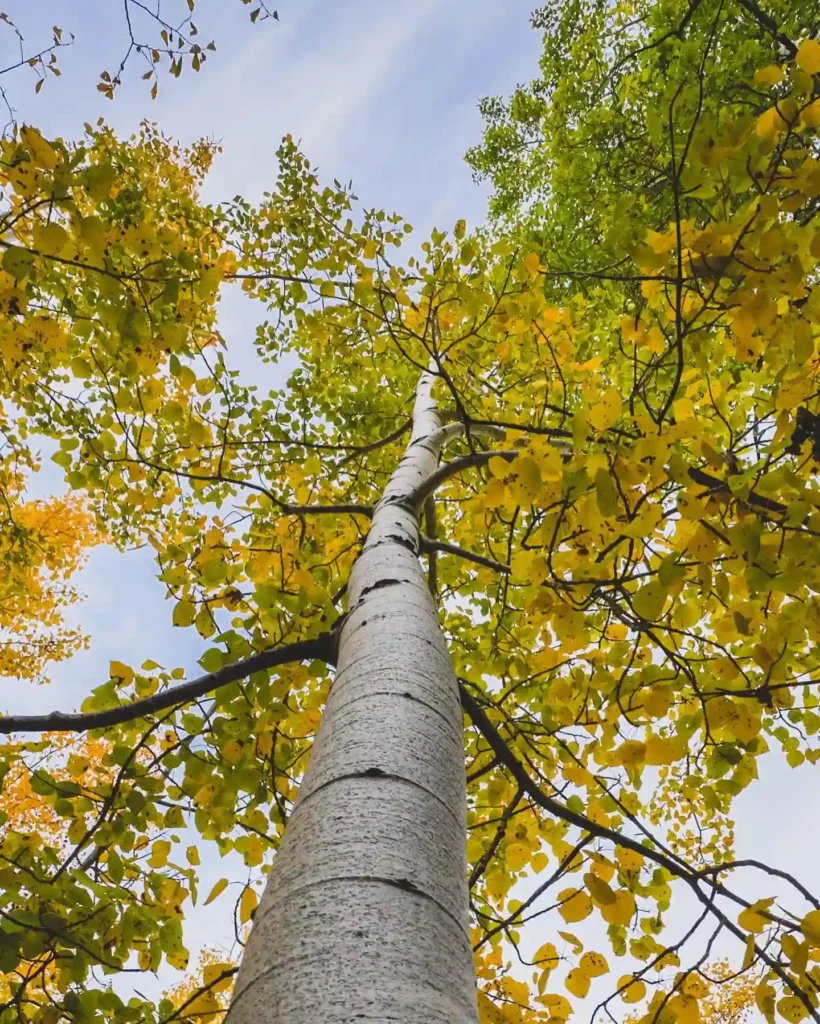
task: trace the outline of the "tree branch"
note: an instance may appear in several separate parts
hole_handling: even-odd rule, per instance
[[[797,889],[806,900],[816,908],[820,910],[820,902],[811,892],[789,873],[753,859],[744,859],[739,861],[734,861],[711,865],[698,871],[701,876],[713,875],[740,868],[751,867],[787,881]]]
[[[656,863],[687,884],[698,901],[712,912],[726,929],[742,942],[746,942],[748,936],[718,908],[714,904],[714,892],[746,907],[751,905],[713,878],[709,883],[713,891],[711,898],[702,891],[699,883],[705,880],[698,871],[649,845],[645,845],[613,829],[599,825],[546,794],[530,776],[465,685],[459,680],[461,703],[473,724],[485,738],[499,761],[512,775],[519,787],[527,793],[535,803],[556,817],[573,825],[596,837],[608,839],[617,845],[631,850]],[[814,1020],[820,1023],[820,1015],[811,1002],[807,994],[765,950],[755,942],[753,948],[758,958],[770,968],[790,991],[797,997]]]
[[[472,552],[450,543],[434,539],[427,536],[421,536],[421,553],[436,551],[453,555],[505,574],[510,574],[510,566],[485,556]]]
[[[338,632],[335,628],[317,638],[267,650],[226,666],[219,670],[156,693],[151,696],[97,712],[81,713],[53,712],[43,715],[26,715],[0,716],[0,734],[23,732],[82,732],[128,722],[176,705],[190,702],[230,683],[247,677],[253,673],[291,662],[318,659],[334,664]]]
[[[746,498],[740,498],[730,493],[727,481],[714,476],[697,467],[690,467],[687,471],[690,479],[713,491],[728,491],[734,500],[743,501],[750,506],[775,514],[784,515],[787,511],[787,506],[752,490]],[[559,428],[542,427],[534,425],[524,425],[501,421],[475,421],[480,425],[491,425],[508,430],[550,437],[560,451],[572,454],[572,447],[570,443],[572,436],[570,431]],[[609,433],[621,435],[634,440],[634,435],[616,428],[610,428]],[[503,452],[492,453],[505,457]]]
[[[405,422],[390,434],[385,437],[378,440],[357,448],[349,453],[341,460],[340,465],[344,465],[362,456],[378,449],[402,437],[412,426],[412,418],[408,418]]]
[[[444,447],[452,440],[467,433],[467,428],[463,422],[458,421],[444,425],[424,440],[429,446]],[[469,434],[473,436],[482,436],[489,437],[499,440],[504,440],[506,436],[506,429],[502,426],[492,423],[481,423],[470,421]]]
[[[738,0],[739,5],[752,15],[759,25],[769,32],[786,50],[789,56],[793,60],[797,53],[797,47],[793,41],[781,31],[773,18],[761,9],[755,0]]]
[[[510,463],[522,453],[517,450],[494,451],[480,452],[444,463],[424,481],[415,488],[403,502],[418,508],[429,495],[433,494],[441,484],[464,469],[484,465],[494,457],[499,457]]]
[[[373,507],[368,505],[350,504],[314,505],[304,505],[304,506],[284,504],[281,510],[287,514],[294,515],[317,514],[360,514],[372,518]]]
[[[428,586],[433,599],[437,602],[438,592],[437,553],[438,549],[433,541],[433,546],[427,547],[428,559]],[[424,505],[425,527],[430,537],[435,538],[437,530],[436,510],[434,497],[431,493],[427,498]]]

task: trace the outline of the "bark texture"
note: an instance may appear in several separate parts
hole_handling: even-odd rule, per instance
[[[477,1019],[474,972],[469,939],[465,849],[466,811],[462,722],[457,683],[419,560],[419,520],[407,498],[436,470],[443,436],[432,393],[434,377],[424,373],[419,381],[409,446],[374,512],[371,530],[350,579],[350,611],[341,633],[337,673],[300,792],[258,910],[239,974],[227,1024],[350,1024],[359,1020],[408,1024],[473,1024]]]

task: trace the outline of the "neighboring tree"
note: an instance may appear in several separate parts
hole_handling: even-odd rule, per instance
[[[237,969],[235,964],[220,954],[218,950],[206,948],[202,950],[196,972],[187,976],[182,982],[164,994],[164,998],[172,1005],[179,1017],[198,1020],[205,1024],[210,1021],[221,1020],[228,1008],[233,979]],[[727,1020],[726,1024],[734,1024]]]
[[[0,461],[0,563],[3,567],[0,582],[0,676],[40,682],[44,681],[49,664],[67,659],[87,643],[81,631],[66,625],[63,611],[81,597],[68,581],[81,565],[87,549],[99,540],[92,518],[82,501],[73,496],[29,501],[23,499],[19,473]]]
[[[229,1023],[564,1021],[611,964],[569,932],[528,954],[532,928],[600,919],[619,967],[599,1011],[648,1002],[643,1020],[688,1024],[710,1014],[714,942],[736,940],[736,972],[768,1020],[820,1019],[820,902],[797,878],[734,851],[730,811],[772,746],[809,772],[819,758],[820,582],[817,229],[820,44],[792,20],[781,29],[751,1],[697,0],[632,8],[572,5],[559,9],[564,61],[540,99],[566,129],[544,163],[541,208],[494,235],[437,232],[400,266],[408,225],[382,211],[360,211],[341,185],[323,186],[290,138],[280,148],[278,176],[262,203],[205,208],[196,195],[213,149],[178,150],[149,127],[125,144],[100,126],[75,146],[23,129],[0,153],[11,201],[3,223],[2,399],[20,410],[29,431],[58,442],[57,461],[116,544],[151,543],[176,625],[201,634],[203,677],[187,682],[149,659],[136,669],[117,661],[78,712],[0,718],[9,778],[24,764],[45,805],[66,822],[65,840],[10,827],[0,845],[0,965],[7,977],[0,1021],[185,1021],[220,1013],[229,964],[154,1004],[108,987],[117,973],[187,965],[183,921],[196,900],[201,846],[242,855],[251,878],[234,882],[238,936],[253,922],[226,1019]],[[270,311],[254,337],[259,366],[250,383],[233,366],[215,322],[222,283],[238,282]],[[60,773],[60,750],[20,735],[84,732],[107,745],[91,778]],[[265,366],[286,356],[298,363],[285,388],[265,386]],[[691,908],[692,924],[673,930],[663,918],[673,897]],[[734,883],[740,871],[757,880],[758,900],[745,900]],[[634,72],[619,74],[619,38],[629,39]],[[767,875],[789,886],[791,898],[775,906]],[[521,901],[515,883],[534,874],[537,886]],[[254,882],[271,868],[261,903]]]
[[[694,999],[687,1002],[684,996],[678,995],[674,1004],[671,999],[668,1004],[672,1012],[670,1019],[699,1019],[710,1024],[743,1024],[754,1016],[757,1009],[755,995],[758,979],[752,971],[738,974],[731,969],[728,961],[722,960],[705,966],[698,980],[699,996],[696,1005]],[[657,1018],[650,1005],[645,1015],[627,1017],[625,1024],[649,1023]],[[698,1012],[692,1013],[697,1004]],[[689,979],[690,988],[694,983]]]

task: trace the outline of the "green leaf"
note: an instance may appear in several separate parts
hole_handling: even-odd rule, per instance
[[[10,246],[4,251],[2,259],[2,268],[18,281],[26,278],[29,274],[34,262],[34,257],[32,253],[22,248],[15,246]]]
[[[632,597],[632,605],[637,615],[650,622],[657,620],[662,614],[668,595],[667,589],[658,579],[641,587]]]

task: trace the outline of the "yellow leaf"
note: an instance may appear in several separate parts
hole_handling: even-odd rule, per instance
[[[480,1024],[508,1024],[508,1019],[505,1013],[483,992],[479,990],[478,995],[478,1007]]]
[[[670,1011],[674,1014],[675,1024],[699,1024],[701,1017],[700,1008],[697,1000],[690,996],[676,994],[667,1004]]]
[[[631,975],[625,975],[620,978],[618,982],[618,990],[624,989],[620,992],[622,1000],[627,1003],[636,1003],[640,1001],[644,998],[646,991],[645,983]]]
[[[232,975],[235,965],[229,962],[221,962],[219,963],[208,964],[203,968],[202,975],[204,985],[209,987],[209,991],[216,993],[228,990],[232,984]]]
[[[186,851],[186,858],[189,864],[193,866],[198,866],[200,863],[200,858],[198,848],[195,846],[189,846]]]
[[[788,996],[779,1000],[777,1004],[777,1008],[781,1016],[793,1024],[797,1024],[809,1016],[809,1011],[800,999],[795,996]]]
[[[516,459],[512,465],[514,472],[514,479],[523,498],[534,498],[541,486],[541,475],[538,463],[531,456],[524,456]]]
[[[645,693],[643,701],[643,710],[649,715],[656,718],[661,718],[666,715],[672,702],[674,694],[670,686],[653,686]]]
[[[661,616],[668,596],[668,591],[659,580],[655,580],[645,585],[632,595],[632,604],[635,611],[641,618],[650,621],[655,621]]]
[[[590,978],[594,978],[602,976],[609,972],[610,968],[606,959],[602,954],[592,951],[583,954],[580,962],[580,966]]]
[[[690,398],[683,397],[673,402],[673,410],[676,421],[683,422],[694,417],[695,413],[694,404]]]
[[[815,99],[804,108],[801,112],[801,120],[804,125],[808,127],[815,127],[820,126],[820,99]]]
[[[250,887],[246,887],[240,899],[239,908],[239,919],[242,924],[247,923],[250,919],[258,904],[258,897],[255,891]]]
[[[254,834],[248,837],[245,853],[245,861],[250,866],[256,866],[262,863],[264,855],[264,847],[260,838]]]
[[[646,740],[646,750],[645,763],[651,765],[668,765],[684,757],[688,749],[688,745],[684,737],[676,736],[666,738],[651,736]]]
[[[795,59],[798,67],[810,74],[816,74],[820,73],[820,41],[813,39],[805,39],[799,45]]]
[[[506,488],[502,479],[495,477],[489,481],[485,494],[485,503],[488,508],[497,508],[503,504],[506,496]]]
[[[590,986],[590,978],[582,968],[578,967],[569,972],[565,980],[565,985],[568,991],[579,998],[583,998],[588,994]]]
[[[752,933],[747,936],[746,941],[742,967],[744,971],[750,967],[754,961],[756,953],[755,944],[755,935]]]
[[[573,952],[577,955],[583,952],[583,944],[579,938],[572,933],[559,930],[558,935],[570,944],[573,948]]]
[[[200,1024],[210,1024],[217,1019],[223,1008],[213,990],[209,989],[200,993],[190,1002],[185,1005],[185,1018],[194,1019]],[[172,959],[169,955],[168,960],[172,964]]]
[[[109,672],[110,678],[120,680],[124,685],[128,685],[133,680],[134,674],[133,669],[118,661],[111,661],[109,667]]]
[[[170,841],[162,840],[158,840],[152,844],[152,851],[148,861],[149,866],[153,868],[159,868],[166,865],[172,845]]]
[[[516,980],[508,974],[502,978],[500,985],[505,995],[515,1003],[526,1005],[529,1001],[529,989],[526,983]]]
[[[60,255],[70,241],[68,233],[60,224],[53,222],[49,224],[39,224],[34,227],[33,234],[34,245],[39,251],[48,255]]]
[[[505,861],[509,868],[514,871],[520,871],[529,861],[532,850],[525,843],[513,843],[506,848],[505,855]]]
[[[555,994],[547,994],[541,997],[540,1001],[546,1008],[550,1016],[550,1020],[558,1019],[559,1020],[567,1021],[572,1013],[572,1008],[570,1003],[565,997]]]
[[[540,269],[540,260],[538,254],[534,252],[530,252],[523,259],[523,265],[530,275],[534,275],[538,273]]]
[[[621,869],[625,871],[636,871],[643,865],[644,861],[643,855],[636,851],[624,847],[620,847],[615,851],[615,856]]]
[[[242,755],[243,747],[242,743],[237,740],[233,739],[225,743],[222,747],[222,754],[229,763],[235,763],[239,761]]]
[[[631,892],[625,889],[621,889],[616,892],[613,904],[601,906],[601,915],[608,924],[619,925],[626,927],[631,923],[636,911],[635,899]]]
[[[594,875],[606,882],[610,882],[615,875],[616,871],[615,865],[605,856],[590,850],[589,857],[592,862],[592,866],[591,870]],[[591,800],[588,806],[588,814],[595,813],[596,819],[600,816],[606,815],[599,801],[595,800]],[[602,824],[608,824],[608,816],[606,821],[601,821]]]
[[[646,744],[636,740],[628,740],[623,743],[610,754],[610,759],[613,764],[625,766],[636,766],[644,762],[646,753]]]
[[[794,934],[787,934],[782,936],[781,941],[781,947],[789,960],[791,969],[794,974],[799,975],[803,974],[806,970],[810,951],[810,945],[807,941],[799,942]]]
[[[811,911],[802,918],[800,926],[802,932],[805,938],[810,945],[816,948],[820,948],[820,909]]]
[[[40,167],[52,171],[58,162],[58,155],[52,146],[34,127],[24,126],[20,133],[23,143],[29,150],[35,163]]]
[[[558,900],[562,902],[558,909],[560,914],[567,923],[573,923],[583,920],[592,913],[593,907],[592,900],[580,889],[567,889],[558,893]]]
[[[760,69],[754,74],[754,84],[760,88],[769,88],[783,81],[785,74],[782,68],[776,65],[773,65]]]
[[[547,942],[540,947],[534,955],[533,962],[545,970],[554,970],[559,964],[560,960],[555,946],[552,942]]]
[[[186,627],[192,625],[196,616],[196,609],[193,603],[187,600],[181,600],[175,605],[172,616],[173,626]]]
[[[229,884],[227,878],[223,878],[216,882],[203,905],[206,906],[215,900],[225,889]]]
[[[72,778],[77,778],[81,776],[88,770],[90,763],[89,759],[75,754],[71,754],[68,759],[66,767],[69,774]]]
[[[594,430],[600,433],[610,428],[620,419],[622,412],[622,402],[619,392],[614,388],[610,388],[600,396],[589,412],[588,421]]]
[[[703,998],[709,994],[709,987],[706,981],[700,975],[693,973],[688,973],[684,979],[681,987],[684,994],[697,999]]]
[[[763,981],[755,988],[755,1000],[758,1008],[770,1023],[774,1021],[775,997],[775,990]]]
[[[755,129],[757,136],[765,141],[773,140],[778,134],[786,129],[787,125],[776,106],[767,110],[757,118]]]
[[[193,800],[199,806],[206,806],[212,799],[216,790],[215,784],[211,783],[207,783],[201,787],[194,795]]]
[[[766,911],[771,907],[774,902],[774,898],[768,898],[759,900],[741,912],[738,917],[737,921],[741,928],[748,932],[755,934],[761,933],[767,926],[770,922],[761,912]]]
[[[590,872],[584,875],[584,882],[595,903],[602,905],[610,905],[615,903],[616,895],[608,883]]]
[[[550,447],[541,452],[539,458],[539,465],[541,478],[548,481],[560,481],[563,477],[564,466],[562,456],[556,448]]]
[[[608,470],[602,468],[597,470],[595,478],[596,498],[599,510],[602,516],[609,517],[616,513],[618,506],[618,495],[610,473]]]

